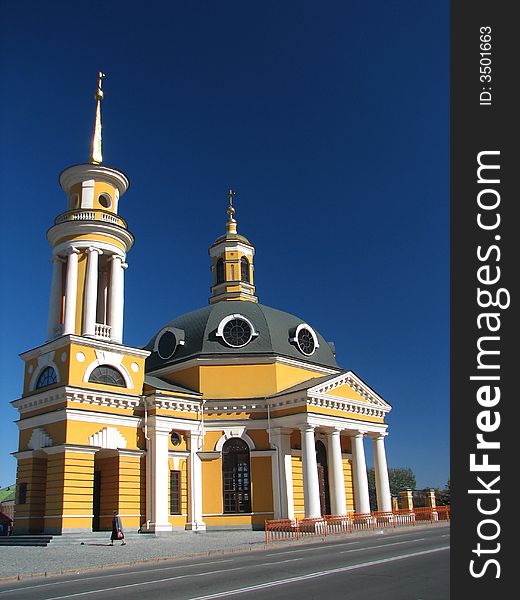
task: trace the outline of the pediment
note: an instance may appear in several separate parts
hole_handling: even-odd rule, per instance
[[[392,407],[356,375],[351,371],[349,371],[333,377],[314,386],[308,388],[307,392],[309,396],[315,396],[326,397],[331,399],[340,398],[362,402],[388,410]]]

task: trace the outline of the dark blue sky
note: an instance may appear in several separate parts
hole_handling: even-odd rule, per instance
[[[15,461],[9,454],[17,449],[16,413],[8,404],[22,392],[22,363],[17,354],[45,342],[51,266],[46,231],[67,203],[56,178],[65,167],[88,159],[97,71],[105,71],[103,113],[104,162],[125,171],[132,183],[119,209],[136,238],[126,274],[125,343],[143,346],[162,325],[181,314],[207,304],[210,282],[208,247],[224,230],[228,188],[235,188],[238,229],[254,243],[257,293],[262,303],[297,314],[336,344],[338,361],[345,369],[352,369],[394,407],[389,416],[388,466],[413,468],[419,486],[444,486],[449,477],[449,2],[440,1],[255,1],[43,2],[3,0],[1,127],[2,265],[2,385],[0,457],[0,486],[15,481]]]

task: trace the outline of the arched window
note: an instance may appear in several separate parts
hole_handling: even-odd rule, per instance
[[[55,370],[51,367],[46,367],[41,373],[38,378],[36,385],[36,389],[41,388],[57,383],[57,376]]]
[[[247,258],[246,257],[242,257],[240,262],[241,264],[241,281],[245,282],[250,283],[250,264]]]
[[[89,378],[89,382],[109,385],[122,387],[126,387],[126,385],[123,377],[119,371],[113,367],[108,365],[102,365],[95,368],[92,372]]]
[[[224,270],[224,262],[222,258],[221,258],[217,261],[216,266],[216,281],[217,285],[224,282],[225,281]]]
[[[224,513],[251,513],[250,487],[250,457],[249,448],[245,442],[238,438],[232,438],[224,443],[222,448],[223,502]]]

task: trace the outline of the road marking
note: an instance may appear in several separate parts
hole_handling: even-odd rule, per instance
[[[72,579],[68,579],[63,581],[52,582],[27,586],[22,586],[5,590],[0,590],[0,594],[12,593],[30,589],[60,585],[76,582],[85,582],[88,576],[89,581],[96,579],[98,579],[117,576],[120,573],[108,573],[101,575],[96,575],[92,576],[87,572],[85,572],[85,577]],[[183,568],[200,567],[205,567],[206,565],[233,562],[233,559],[227,559],[225,560],[211,561],[209,562],[178,565],[172,566],[138,570],[133,572],[132,574],[143,574],[158,571],[170,570]],[[113,567],[121,567],[121,564],[114,563]]]
[[[279,552],[274,553],[266,554],[266,556],[280,556],[281,553],[286,554],[314,551],[326,549],[330,550],[331,548],[335,548],[341,546],[345,546],[355,544],[359,544],[361,541],[353,541],[355,542],[341,543],[331,545],[307,548],[289,551],[285,551],[281,548]]]
[[[358,564],[309,574],[282,580],[277,580],[254,586],[227,591],[207,596],[193,598],[189,600],[208,600],[236,594],[305,580],[352,570],[419,556],[449,549],[449,546],[442,547],[419,552]],[[60,600],[99,593],[113,591],[176,580],[192,577],[200,577],[200,576],[251,568],[251,565],[244,566],[195,574],[189,574],[130,584],[81,592],[48,598],[45,600]],[[278,564],[274,562],[264,564]]]
[[[381,548],[386,548],[384,547],[410,543],[414,543],[419,541],[423,541],[427,538],[416,538],[418,539],[402,541],[376,545],[357,549],[341,551],[338,553],[343,554],[341,553],[359,552],[365,550]]]
[[[252,591],[256,591],[271,587],[279,586],[339,573],[381,564],[395,561],[446,550],[449,550],[449,546],[433,549],[410,554],[402,555],[354,565],[309,574],[265,583],[209,595],[191,598],[188,600],[213,600],[215,599]]]

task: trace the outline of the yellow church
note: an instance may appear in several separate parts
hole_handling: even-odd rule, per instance
[[[130,181],[123,172],[103,164],[101,150],[102,73],[96,91],[96,116],[90,162],[67,167],[58,178],[66,197],[65,209],[46,233],[52,249],[52,269],[47,342],[20,355],[25,364],[22,396],[11,403],[18,411],[17,491],[14,533],[67,533],[109,529],[114,509],[121,515],[125,528],[149,532],[263,527],[265,520],[370,512],[364,441],[368,436],[373,446],[378,510],[392,510],[385,450],[385,417],[392,407],[354,373],[338,366],[333,346],[303,318],[258,303],[254,281],[254,245],[238,231],[231,191],[224,231],[209,248],[213,284],[208,305],[167,322],[143,348],[123,344],[124,275],[134,238],[119,210]]]

